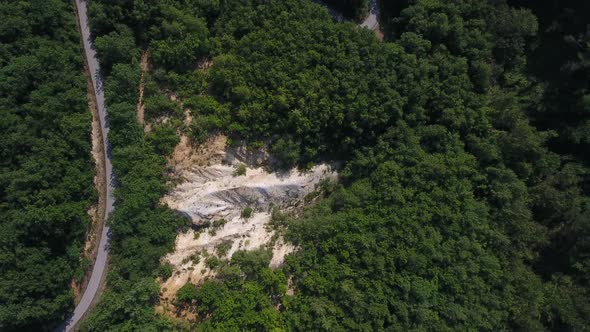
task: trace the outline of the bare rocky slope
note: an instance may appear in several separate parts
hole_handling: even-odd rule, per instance
[[[229,151],[225,148],[225,137],[219,136],[212,139],[198,150],[188,154],[185,151],[183,160],[171,161],[176,176],[179,182],[169,194],[162,198],[162,202],[186,216],[191,218],[194,228],[177,236],[174,252],[163,258],[164,263],[169,263],[173,268],[173,276],[165,280],[161,280],[162,291],[161,302],[165,311],[172,311],[172,302],[178,289],[188,282],[197,284],[216,273],[206,265],[206,257],[216,256],[220,259],[230,258],[236,250],[251,250],[265,247],[273,250],[272,267],[280,266],[286,255],[296,249],[279,238],[268,224],[271,219],[272,209],[276,208],[284,212],[302,206],[324,179],[335,179],[336,173],[326,164],[317,165],[305,173],[294,169],[280,173],[272,172],[247,162],[257,158],[249,158],[242,148]],[[244,217],[244,210],[252,209],[252,216]],[[264,162],[264,157],[259,157],[258,161]],[[191,157],[198,154],[200,158]]]

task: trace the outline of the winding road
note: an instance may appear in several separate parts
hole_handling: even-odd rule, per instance
[[[106,219],[113,210],[114,204],[111,157],[109,151],[108,136],[109,128],[107,122],[107,113],[104,100],[103,82],[101,76],[99,63],[90,34],[87,12],[87,4],[86,0],[75,0],[79,23],[86,61],[91,78],[97,107],[98,109],[99,119],[103,140],[103,150],[105,154],[106,196],[105,219],[100,238],[99,245],[95,262],[89,282],[80,300],[73,313],[69,318],[57,331],[71,331],[77,327],[86,314],[90,309],[95,299],[99,295],[99,291],[106,274],[109,249],[109,228],[106,224]]]
[[[98,58],[90,34],[87,11],[87,0],[75,0],[80,29],[86,61],[92,82],[103,140],[103,150],[105,154],[106,196],[105,222],[101,234],[97,255],[90,279],[80,301],[72,314],[65,323],[56,330],[59,331],[71,331],[77,328],[90,309],[95,300],[99,295],[100,288],[106,275],[109,247],[109,228],[106,224],[106,219],[114,209],[113,183],[112,166],[108,141],[108,127],[103,85]],[[369,14],[365,20],[359,25],[373,30],[378,27],[378,7],[375,0],[371,0]],[[330,8],[330,13],[337,21],[343,21],[343,17],[338,13]]]

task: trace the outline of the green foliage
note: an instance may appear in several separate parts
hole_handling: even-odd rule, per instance
[[[387,43],[378,42],[373,33],[348,24],[335,24],[320,6],[306,1],[231,0],[186,2],[168,1],[112,3],[94,0],[97,36],[119,31],[118,24],[127,24],[135,33],[135,39],[150,49],[156,68],[155,80],[164,88],[176,90],[193,117],[188,133],[196,143],[204,142],[213,132],[222,131],[235,141],[267,142],[280,167],[307,165],[320,159],[343,161],[342,186],[329,186],[330,196],[305,212],[300,221],[276,215],[277,225],[289,224],[284,233],[300,250],[287,258],[285,269],[269,270],[270,251],[236,252],[229,263],[208,255],[206,265],[217,270],[217,277],[198,287],[186,305],[198,315],[200,330],[300,330],[304,331],[443,330],[584,330],[590,314],[588,246],[590,203],[587,194],[587,100],[587,41],[582,9],[554,18],[553,11],[535,18],[552,4],[528,1],[499,1],[427,0],[382,2],[381,22]],[[102,304],[88,326],[90,330],[127,329],[170,329],[167,321],[153,315],[153,299],[147,295],[133,303],[130,292],[143,271],[156,270],[158,258],[171,247],[176,222],[156,202],[165,189],[162,177],[165,156],[173,141],[170,130],[159,140],[144,140],[133,121],[117,121],[112,138],[122,144],[114,152],[121,183],[119,207],[113,219],[116,252],[113,291],[127,307]],[[131,119],[137,95],[135,66],[114,64],[109,88],[116,119]],[[530,50],[536,43],[546,55],[554,44],[567,51],[555,59]],[[194,71],[202,58],[214,58],[211,69]],[[285,297],[287,278],[291,278],[296,295]],[[347,7],[362,8],[366,1],[344,2]],[[546,76],[534,67],[549,68]],[[548,28],[554,23],[564,30]],[[17,69],[27,73],[26,64]]]
[[[177,134],[176,129],[173,125],[162,125],[160,126],[155,126],[153,129],[146,137],[148,144],[152,145],[156,154],[165,156],[170,155],[180,140]]]
[[[205,76],[201,70],[196,70],[192,72],[180,73],[172,71],[166,72],[162,78],[160,78],[162,82],[178,93],[180,97],[187,98],[201,93],[205,91],[208,85]],[[186,100],[185,106],[191,108]]]
[[[515,2],[514,6],[525,6],[531,9],[538,18],[539,24],[539,34],[534,44],[535,48],[527,58],[534,79],[542,81],[546,87],[542,95],[542,101],[531,106],[529,111],[539,127],[555,130],[559,135],[552,140],[552,148],[562,154],[570,154],[587,163],[589,159],[587,151],[590,147],[590,84],[587,78],[590,74],[590,35],[588,31],[588,19],[586,14],[590,9],[590,4],[584,1],[567,1],[563,3],[550,3],[523,0]]]
[[[205,264],[209,269],[213,270],[219,266],[221,262],[220,261],[216,256],[210,256],[205,259]]]
[[[198,287],[188,284],[182,287],[177,294],[177,300],[194,309],[201,321],[200,328],[207,330],[229,331],[238,330],[255,330],[270,331],[279,330],[283,327],[279,312],[272,307],[285,291],[286,277],[282,271],[273,271],[267,268],[273,253],[266,250],[258,250],[254,251],[239,251],[234,254],[230,266],[220,267],[218,274],[220,280],[208,280]],[[251,276],[255,276],[260,282],[251,281]]]
[[[245,207],[241,212],[240,216],[244,219],[248,219],[252,216],[253,212],[253,209],[249,207]]]
[[[222,219],[214,220],[212,224],[213,228],[221,228],[228,222],[225,219],[221,218]]]
[[[227,126],[230,120],[229,110],[227,106],[221,104],[212,97],[198,96],[192,96],[186,100],[184,106],[191,110],[193,115],[193,119],[190,125],[190,132],[194,142],[199,143],[203,143],[213,132],[221,130]]]
[[[342,11],[345,15],[354,19],[358,21],[362,20],[368,14],[369,8],[369,0],[326,0],[325,2],[330,5]]]
[[[109,295],[102,295],[105,302],[111,298],[124,298],[132,296],[137,284],[147,275],[151,275],[160,267],[159,260],[164,254],[172,249],[176,230],[187,223],[186,219],[178,217],[174,212],[161,206],[159,201],[166,188],[164,176],[165,158],[155,152],[170,151],[171,144],[169,140],[162,148],[162,141],[153,137],[146,140],[111,140],[113,147],[113,163],[119,186],[114,193],[117,198],[116,208],[109,221],[113,232],[112,243],[112,253],[113,271],[108,282],[110,286]],[[106,329],[104,323],[121,328],[125,326],[156,326],[169,324],[154,317],[152,311],[147,310],[158,298],[158,287],[150,280],[155,288],[155,298],[151,290],[123,307],[101,301],[85,328],[90,331]],[[137,79],[135,86],[129,84],[129,90],[120,90],[118,94],[108,93],[110,86],[128,86],[121,83],[120,76],[115,76],[115,69],[120,65],[115,65],[113,73],[107,80],[107,101],[112,105],[124,102],[127,97],[130,102],[137,99]],[[111,123],[110,138],[125,133],[129,125],[136,127],[135,108],[121,109],[121,115],[131,119],[129,123],[119,125]],[[139,138],[144,133],[138,131]],[[136,290],[143,292],[149,288]],[[147,280],[143,285],[147,286]],[[157,130],[155,136],[159,135]]]
[[[173,266],[169,264],[161,264],[158,269],[157,274],[157,276],[161,278],[162,280],[166,280],[172,276],[173,272]]]
[[[151,96],[145,99],[146,119],[153,119],[164,116],[171,117],[183,117],[182,111],[179,105],[175,102],[171,100],[166,96],[162,94],[156,94],[158,95]]]
[[[80,279],[86,265],[81,258],[85,237],[90,221],[87,211],[96,198],[93,186],[93,164],[90,152],[91,115],[88,108],[86,79],[83,74],[83,58],[71,1],[52,0],[44,1],[33,0],[24,2],[3,1],[0,5],[0,110],[2,116],[0,122],[0,331],[50,331],[63,321],[74,305],[71,281]]]
[[[201,258],[200,254],[196,254],[192,256],[192,261],[194,265],[199,264]]]
[[[176,300],[181,303],[188,304],[197,298],[198,293],[197,288],[194,284],[188,283],[187,283],[179,289],[176,294]]]
[[[217,21],[218,34],[241,37],[226,53],[215,58],[209,76],[212,90],[219,99],[230,103],[231,120],[226,127],[231,134],[253,141],[271,141],[272,150],[284,166],[296,163],[305,164],[320,157],[335,158],[350,155],[356,147],[372,142],[386,126],[399,119],[403,102],[394,88],[400,84],[396,74],[396,64],[405,62],[400,48],[382,45],[369,31],[362,31],[351,25],[333,24],[324,11],[309,3],[303,6],[288,2],[260,3],[254,20],[245,17],[248,10],[234,4],[223,11]],[[238,19],[245,23],[238,27]],[[275,16],[282,11],[284,16]]]
[[[281,164],[281,166],[285,168],[295,164],[298,162],[300,153],[299,144],[297,144],[290,139],[279,138],[272,146],[271,150],[274,156],[276,156]]]
[[[234,176],[242,176],[246,174],[247,168],[245,164],[241,163],[234,167],[235,169],[233,173]]]
[[[517,58],[525,53],[526,39],[536,35],[538,28],[537,18],[527,9],[518,9],[505,6],[499,6],[492,16],[488,18],[488,23],[490,30],[494,35],[494,57],[499,61],[506,64],[511,65],[517,62]]]
[[[231,249],[233,242],[232,240],[227,240],[215,246],[215,251],[218,257],[222,258],[226,256],[227,252]]]
[[[173,248],[176,230],[187,225],[187,220],[178,216],[172,211],[160,205],[160,198],[166,190],[165,166],[166,158],[178,141],[176,132],[178,124],[172,119],[168,124],[156,126],[146,135],[136,121],[136,110],[141,72],[137,62],[126,57],[113,65],[109,75],[105,79],[105,94],[110,126],[109,139],[112,150],[114,172],[117,183],[115,194],[117,199],[115,209],[109,220],[112,232],[111,253],[112,270],[108,279],[108,290],[102,295],[101,301],[81,329],[87,331],[122,330],[160,331],[173,329],[169,320],[155,315],[152,308],[159,299],[159,287],[151,276],[158,275],[162,277],[168,276],[171,269],[160,265],[160,258]],[[169,116],[181,116],[182,112],[177,105],[169,100],[152,86],[149,75],[146,81],[146,108],[148,117]],[[105,35],[119,29],[108,26],[112,7],[93,1],[92,10],[101,21],[93,21],[93,27],[104,29]],[[100,13],[102,9],[109,14]]]
[[[256,249],[258,250],[246,251],[242,251],[244,250],[237,251],[232,255],[231,264],[238,266],[248,279],[256,279],[258,271],[267,267],[269,264],[272,257],[272,251],[267,250],[263,249]]]
[[[120,26],[120,31],[114,31],[106,35],[96,37],[95,44],[98,54],[101,59],[101,65],[104,71],[109,72],[114,64],[119,63],[126,63],[138,59],[139,55],[139,50],[136,48],[133,34],[131,30],[125,26]]]
[[[309,213],[307,218],[290,224],[292,240],[304,250],[290,264],[302,295],[290,304],[293,309],[287,318],[291,328],[298,330],[318,330],[327,325],[330,330],[382,329],[391,324],[394,330],[417,329],[459,330],[468,328],[481,329],[498,329],[506,318],[507,303],[505,297],[508,274],[502,269],[502,260],[492,247],[482,247],[478,242],[470,239],[485,238],[491,243],[497,242],[502,235],[491,227],[485,205],[476,200],[471,183],[477,175],[474,171],[475,159],[455,146],[460,145],[456,136],[448,141],[444,151],[429,154],[425,149],[428,143],[421,143],[421,135],[401,126],[401,130],[394,130],[373,150],[376,157],[375,164],[362,165],[370,170],[368,177],[354,182],[346,189],[341,189]],[[315,310],[320,305],[328,315],[322,315]],[[404,152],[396,155],[387,155],[396,150]],[[312,273],[304,273],[316,265]],[[470,303],[466,307],[456,303]]]
[[[207,139],[215,130],[220,129],[220,126],[217,121],[218,119],[214,116],[202,116],[198,115],[193,118],[189,127],[191,137],[193,141],[198,144],[204,143]]]
[[[155,281],[151,278],[142,278],[138,279],[133,282],[126,281],[119,278],[110,278],[108,290],[102,294],[100,303],[93,313],[88,319],[82,329],[88,331],[103,331],[111,329],[120,330],[167,331],[172,330],[173,326],[167,319],[155,317],[152,306],[156,304],[159,296],[159,288]]]
[[[209,31],[204,20],[193,16],[178,9],[172,6],[162,6],[161,13],[163,20],[160,26],[152,28],[149,32],[152,41],[150,49],[153,60],[155,63],[167,69],[172,69],[183,70],[194,66],[196,61],[208,52],[209,44],[208,37]]]

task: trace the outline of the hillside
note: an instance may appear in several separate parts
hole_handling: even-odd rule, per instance
[[[116,178],[115,209],[108,222],[111,230],[111,257],[106,290],[80,329],[84,331],[584,331],[590,330],[590,217],[589,44],[590,7],[579,1],[473,0],[425,0],[379,1],[377,32],[358,26],[372,1],[328,1],[352,21],[331,14],[321,2],[308,0],[187,0],[122,1],[94,0],[89,2],[90,23],[105,80],[104,90],[109,112],[111,155]],[[13,194],[33,182],[19,183],[19,170],[37,164],[15,159],[3,174],[1,213],[18,208],[38,191]],[[27,118],[28,102],[14,87],[11,104],[2,105],[16,113],[2,122],[6,131]],[[66,235],[69,273],[58,279],[63,291],[79,254],[83,227]],[[0,85],[28,72],[19,60],[0,69]],[[17,217],[5,234],[35,234],[36,227],[20,230]],[[93,195],[67,196],[81,198],[77,212],[86,208]],[[70,157],[84,175],[92,166]],[[11,312],[0,306],[0,322],[9,322]],[[26,124],[11,136],[32,128],[38,136],[46,132]],[[68,304],[47,298],[47,303],[61,303],[57,312],[65,312]],[[14,52],[22,52],[21,37],[14,39]],[[3,156],[12,156],[13,143],[5,145]],[[14,310],[28,307],[13,296]],[[14,242],[3,242],[2,249],[9,254]],[[58,313],[34,318],[51,321]],[[14,279],[23,273],[14,262]],[[22,89],[38,86],[33,78]],[[36,213],[29,225],[39,225]],[[3,292],[13,286],[2,281]]]

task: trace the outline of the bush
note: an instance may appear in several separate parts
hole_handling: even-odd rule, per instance
[[[155,126],[151,132],[146,135],[146,140],[153,146],[155,154],[166,156],[170,154],[174,150],[175,146],[179,143],[180,139],[176,133],[176,129],[174,126],[166,124],[167,125],[161,125]]]
[[[241,163],[237,165],[236,164],[235,169],[233,175],[236,176],[241,176],[246,174],[247,168],[245,164]]]
[[[280,168],[287,168],[294,165],[298,162],[300,154],[300,150],[299,145],[290,139],[279,138],[272,146],[271,150],[274,155],[278,160]]]
[[[227,252],[231,249],[233,242],[234,241],[229,240],[221,243],[216,246],[215,245],[216,254],[221,258],[226,256]]]
[[[163,39],[151,41],[150,49],[154,63],[167,69],[174,69],[177,71],[185,71],[194,66],[195,62],[201,57],[207,53],[209,32],[207,28],[206,23],[202,18],[198,18],[187,13],[173,8],[167,4],[168,8],[165,21],[163,23],[164,28],[160,31]],[[158,31],[154,30],[156,35]]]
[[[176,296],[176,301],[183,304],[187,304],[193,301],[197,296],[197,287],[189,282],[188,282],[177,291]]]
[[[213,256],[208,256],[205,261],[205,265],[212,270],[219,266],[220,265],[220,261],[217,257]]]
[[[183,74],[179,74],[175,72],[171,71],[163,75],[163,81],[167,84],[182,97],[185,98],[204,92],[207,88],[207,84],[205,74],[200,70],[197,70]]]
[[[166,280],[172,276],[173,272],[173,266],[170,264],[167,263],[165,264],[160,265],[157,271],[157,276],[161,278],[162,280]]]
[[[198,253],[191,256],[193,264],[195,264],[195,265],[200,263],[201,256]]]
[[[227,222],[225,219],[222,218],[214,221],[213,220],[212,227],[218,229],[224,226]]]
[[[106,73],[110,71],[114,63],[130,62],[139,57],[139,52],[135,45],[134,37],[132,32],[129,28],[125,27],[121,28],[121,32],[112,32],[107,35],[97,37],[95,43],[98,54],[101,60],[101,64]]]
[[[256,249],[258,250],[247,251],[243,250],[237,251],[232,255],[231,261],[231,265],[235,265],[239,266],[242,271],[246,274],[247,278],[252,279],[256,278],[258,272],[263,269],[268,267],[272,258],[272,251],[264,249]]]
[[[190,127],[190,135],[194,143],[201,144],[205,142],[211,133],[215,130],[220,129],[220,124],[217,117],[213,115],[209,116],[205,116],[197,115],[192,120]]]
[[[251,217],[253,213],[253,209],[249,207],[247,207],[242,210],[241,215],[242,218],[247,219]]]
[[[182,116],[182,111],[178,104],[170,99],[166,96],[162,94],[157,95],[146,98],[145,102],[146,118],[152,119],[163,116],[175,116],[179,117]]]

